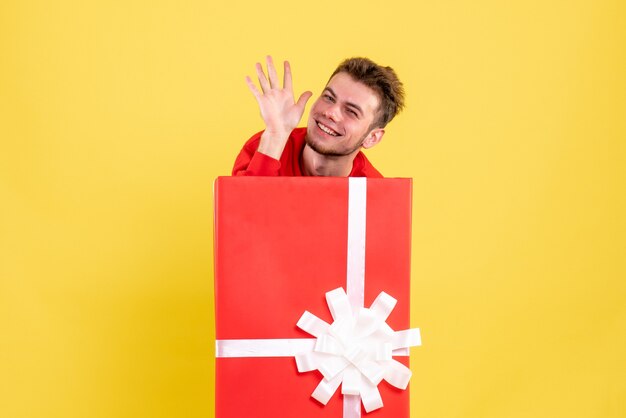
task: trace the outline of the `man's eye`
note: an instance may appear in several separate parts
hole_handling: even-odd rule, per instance
[[[350,114],[352,115],[350,116],[358,117],[358,115],[354,110],[350,109],[349,109],[346,111]]]
[[[327,94],[326,94],[323,96],[325,100],[330,102],[334,102],[334,98],[331,96]]]

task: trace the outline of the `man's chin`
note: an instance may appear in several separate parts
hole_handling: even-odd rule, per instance
[[[306,139],[306,143],[308,147],[318,154],[322,155],[326,157],[333,158],[344,157],[353,153],[355,150],[348,152],[341,152],[341,151],[328,146],[325,146],[307,136]]]

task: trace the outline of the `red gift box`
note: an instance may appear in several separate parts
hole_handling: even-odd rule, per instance
[[[323,378],[320,372],[299,373],[294,358],[252,353],[233,357],[223,356],[219,343],[243,340],[272,340],[311,341],[314,337],[296,326],[304,311],[309,311],[329,324],[333,322],[325,297],[326,293],[337,288],[348,288],[349,298],[355,299],[347,281],[353,274],[347,266],[349,225],[357,215],[349,214],[349,195],[357,183],[363,191],[363,237],[349,238],[364,243],[364,272],[360,272],[362,282],[361,304],[368,308],[382,290],[397,300],[397,305],[385,322],[394,330],[409,329],[411,201],[411,179],[367,179],[280,177],[219,177],[215,184],[215,292],[217,353],[216,366],[216,418],[266,417],[306,418],[321,417],[345,417],[344,408],[350,395],[342,395],[340,388],[325,406],[310,396]],[[392,386],[384,380],[377,386],[385,406],[368,413],[361,411],[363,416],[375,418],[400,418],[409,416],[409,392]],[[408,366],[408,356],[393,358]]]

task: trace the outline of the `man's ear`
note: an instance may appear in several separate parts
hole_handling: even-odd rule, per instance
[[[368,135],[365,139],[362,144],[362,147],[366,149],[373,147],[381,141],[383,136],[385,132],[383,128],[374,128]]]

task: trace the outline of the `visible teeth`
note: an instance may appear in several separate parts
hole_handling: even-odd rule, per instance
[[[318,122],[317,124],[320,129],[326,133],[332,136],[338,136],[338,134],[329,128],[322,124]]]

